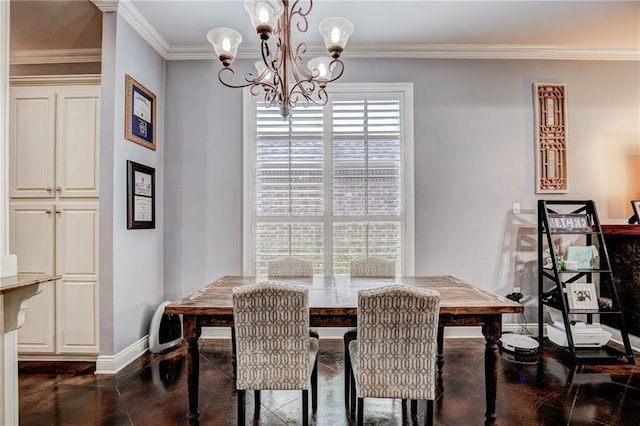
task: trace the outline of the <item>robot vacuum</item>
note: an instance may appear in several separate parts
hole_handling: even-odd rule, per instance
[[[518,362],[536,362],[539,349],[539,345],[538,341],[528,336],[511,333],[503,334],[499,341],[499,346],[500,352],[506,359]]]

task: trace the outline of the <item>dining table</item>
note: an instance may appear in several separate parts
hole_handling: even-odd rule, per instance
[[[439,316],[438,351],[437,358],[438,374],[441,379],[444,360],[443,328],[454,326],[480,326],[485,340],[484,371],[486,409],[484,416],[484,425],[495,425],[497,420],[496,404],[499,350],[498,344],[502,333],[502,315],[523,313],[523,305],[497,295],[450,275],[387,278],[352,278],[345,276],[302,278],[278,278],[273,280],[309,288],[310,327],[357,327],[357,300],[359,291],[393,284],[402,284],[410,286],[437,290],[441,296]],[[223,276],[188,295],[166,306],[165,313],[182,315],[183,337],[187,343],[186,361],[187,365],[188,408],[187,421],[188,425],[199,425],[198,395],[199,391],[199,341],[203,327],[233,327],[233,309],[232,296],[233,288],[259,282],[268,281],[268,277],[252,276]]]

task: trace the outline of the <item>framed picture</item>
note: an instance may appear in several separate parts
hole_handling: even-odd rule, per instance
[[[125,75],[125,138],[153,150],[156,150],[156,96],[129,75]]]
[[[536,147],[535,152],[536,158],[535,162],[536,176],[536,193],[568,193],[567,170],[567,114],[566,83],[533,83],[535,141]]]
[[[567,283],[566,285],[568,302],[570,310],[598,310],[598,304],[597,295],[594,283]]]
[[[634,214],[636,217],[636,223],[640,223],[640,200],[632,200],[631,202]]]
[[[155,228],[155,169],[132,161],[127,161],[127,229],[151,229]]]

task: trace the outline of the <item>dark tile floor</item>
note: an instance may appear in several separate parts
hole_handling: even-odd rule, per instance
[[[185,348],[181,347],[162,355],[146,354],[115,376],[96,376],[90,363],[55,364],[21,363],[19,381],[21,425],[181,425],[186,423],[187,402]],[[497,409],[498,425],[640,425],[640,367],[625,364],[613,366],[588,366],[579,368],[571,380],[571,368],[551,350],[541,355],[539,363],[517,363],[500,357]],[[484,420],[483,339],[446,339],[445,346],[444,392],[439,392],[435,405],[435,420],[438,425],[482,425]],[[201,425],[235,425],[236,402],[230,359],[231,346],[229,340],[209,340],[201,344],[200,415]],[[341,340],[321,340],[319,386],[319,404],[313,425],[353,425],[345,413],[343,387],[343,353]],[[271,392],[263,391],[261,412],[253,424],[268,425],[300,424],[301,399],[299,392]],[[400,401],[378,400],[365,400],[365,425],[403,425],[402,408]],[[249,395],[247,403],[247,417],[254,418],[253,401]]]

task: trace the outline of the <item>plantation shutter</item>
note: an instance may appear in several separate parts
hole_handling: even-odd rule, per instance
[[[332,97],[326,107],[314,106],[292,108],[289,119],[283,120],[277,108],[268,108],[256,101],[254,109],[255,129],[253,201],[254,205],[253,245],[256,275],[266,275],[268,261],[289,256],[294,256],[314,261],[314,274],[348,275],[350,262],[361,257],[373,256],[395,261],[400,269],[403,258],[403,191],[401,103],[397,96],[373,97],[360,94],[340,94]]]

